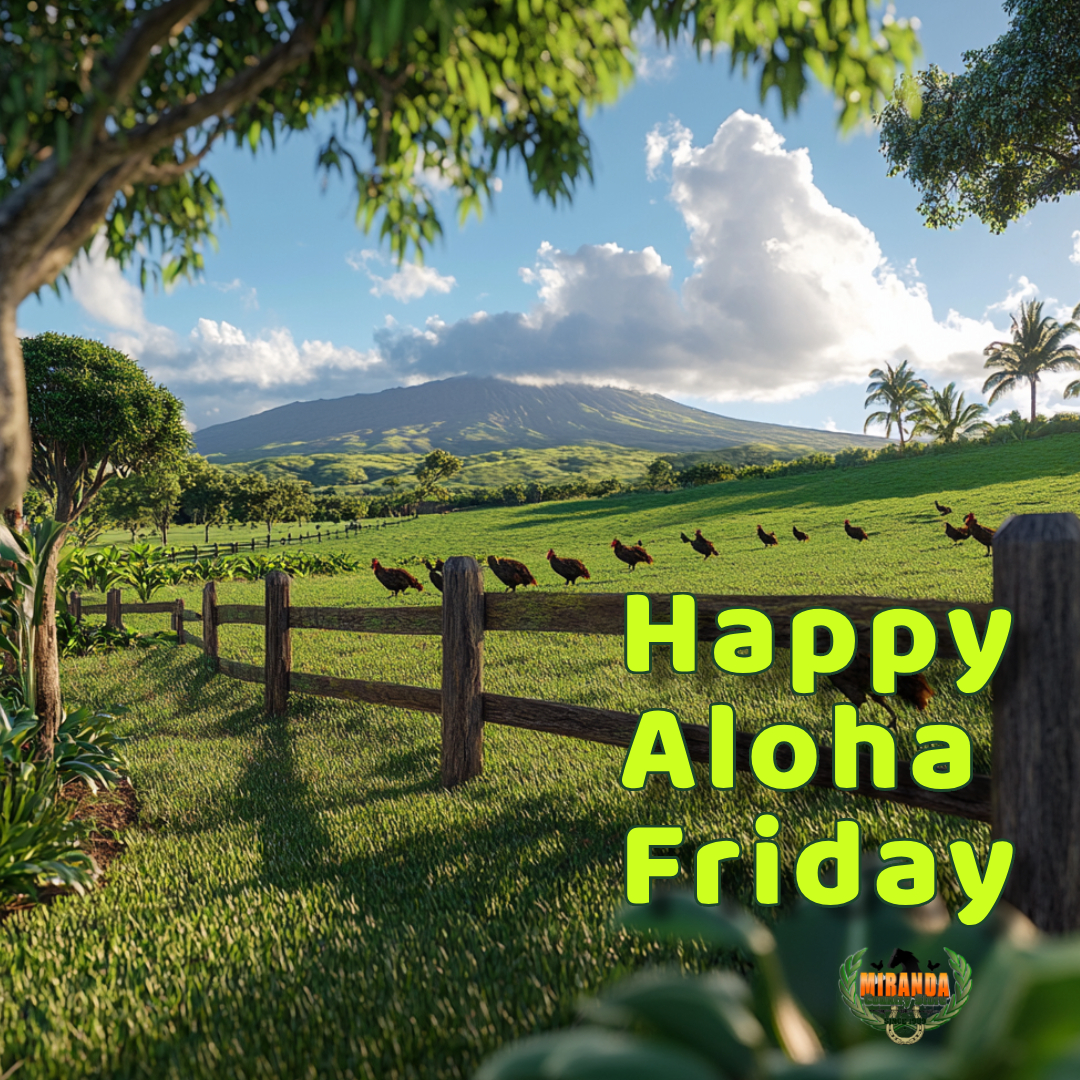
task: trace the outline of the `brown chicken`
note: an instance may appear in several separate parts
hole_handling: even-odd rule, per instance
[[[958,529],[950,524],[949,522],[945,522],[945,532],[948,538],[952,540],[955,544],[964,541],[970,537],[969,529],[965,526]]]
[[[700,529],[696,529],[694,538],[687,537],[684,532],[679,535],[683,543],[689,543],[694,550],[703,555],[706,560],[712,555],[718,555],[713,543],[704,538]]]
[[[397,568],[387,568],[382,566],[376,557],[372,562],[372,568],[378,580],[395,596],[411,588],[423,592],[423,587],[413,575],[403,569]]]
[[[546,556],[554,572],[565,579],[564,584],[574,585],[578,578],[590,579],[590,574],[582,561],[574,559],[562,559],[555,555],[554,550],[550,548]]]
[[[499,558],[493,555],[489,555],[487,562],[497,578],[507,587],[507,591],[515,592],[518,586],[538,585],[535,579],[524,564],[516,560]]]
[[[653,564],[653,559],[641,544],[631,547],[624,546],[619,539],[615,538],[610,545],[614,550],[616,557],[627,564],[632,572],[638,563]]]
[[[970,513],[963,519],[970,535],[986,548],[985,556],[990,557],[992,545],[996,530],[982,525],[978,523],[973,513]]]
[[[773,546],[778,546],[778,541],[776,537],[775,532],[771,533],[766,533],[760,525],[757,526],[757,533],[758,537],[766,547]]]
[[[441,593],[443,592],[443,576],[441,572],[444,566],[444,562],[441,558],[437,558],[434,565],[430,564],[426,558],[423,562],[429,573],[429,579],[436,589]]]
[[[807,533],[803,532],[793,525],[792,531],[795,539],[800,542],[805,542],[809,540],[809,536]]]
[[[862,528],[856,527],[851,525],[849,520],[845,518],[844,525],[846,533],[852,538],[858,541],[864,541],[869,539],[868,535]]]
[[[944,516],[951,514],[953,512],[951,507],[941,505],[935,498],[934,504],[939,513]]]
[[[891,717],[890,728],[897,729],[897,717],[884,696],[872,692],[872,662],[869,653],[858,652],[849,666],[842,671],[828,676],[829,681],[859,709],[869,698],[881,706]],[[896,679],[896,692],[897,696],[920,711],[924,711],[935,692],[921,673],[911,675],[898,675]]]

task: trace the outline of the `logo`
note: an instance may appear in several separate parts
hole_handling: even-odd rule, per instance
[[[941,969],[941,965],[928,961],[928,970],[923,972],[916,957],[908,950],[895,948],[888,964],[888,969],[903,968],[900,972],[886,969],[881,961],[871,964],[872,971],[863,972],[860,966],[868,949],[864,948],[846,959],[840,968],[839,986],[841,994],[852,1013],[871,1028],[884,1031],[893,1042],[903,1045],[919,1042],[925,1030],[939,1027],[954,1019],[966,1002],[972,982],[971,967],[963,957],[949,949],[945,949],[952,975]]]

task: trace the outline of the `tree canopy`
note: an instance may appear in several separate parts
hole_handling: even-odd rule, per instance
[[[933,65],[908,86],[920,92],[896,94],[880,114],[881,146],[889,164],[889,176],[905,175],[922,196],[918,209],[930,227],[953,227],[972,214],[997,233],[1041,202],[1080,192],[1080,19],[1075,4],[1052,0],[1006,0],[1004,8],[1011,17],[1011,28],[990,47],[964,53],[965,72],[952,75]]]
[[[497,165],[522,161],[534,193],[558,202],[592,169],[582,113],[614,98],[632,80],[635,28],[651,25],[667,42],[687,32],[701,53],[725,48],[733,64],[759,69],[762,96],[775,87],[786,112],[796,107],[812,74],[837,95],[842,126],[864,119],[890,92],[898,69],[911,70],[918,47],[911,25],[890,15],[872,19],[866,0],[601,0],[390,0],[276,0],[51,0],[47,3],[0,3],[0,425],[0,507],[21,491],[28,466],[24,395],[15,330],[15,308],[27,295],[61,280],[69,263],[105,227],[108,255],[125,265],[137,260],[142,282],[197,273],[224,206],[223,194],[204,163],[214,144],[228,139],[257,153],[287,132],[310,130],[321,115],[334,119],[317,155],[322,170],[348,173],[355,185],[357,220],[366,230],[376,224],[399,259],[412,249],[420,255],[442,229],[424,170],[454,192],[461,214],[478,213],[491,196]]]
[[[868,395],[864,403],[864,408],[879,402],[886,407],[869,415],[864,424],[864,431],[872,424],[885,424],[886,436],[891,436],[893,424],[898,428],[901,453],[905,444],[904,422],[916,420],[918,409],[924,404],[928,390],[925,380],[916,376],[905,359],[896,369],[887,363],[885,369],[875,368],[869,374],[872,381],[867,387]]]

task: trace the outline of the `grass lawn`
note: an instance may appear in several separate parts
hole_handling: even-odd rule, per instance
[[[632,794],[618,785],[623,753],[614,748],[490,726],[485,733],[485,774],[450,794],[439,786],[439,725],[436,716],[294,696],[287,718],[263,720],[260,688],[204,673],[197,650],[166,645],[64,662],[63,679],[68,705],[125,703],[141,823],[124,834],[128,852],[109,868],[107,888],[11,917],[0,928],[0,1073],[23,1061],[17,1077],[467,1077],[487,1053],[510,1038],[570,1022],[577,998],[644,964],[675,961],[695,970],[723,960],[698,945],[663,946],[610,927],[622,890],[622,848],[628,827],[679,823],[688,833],[687,851],[722,836],[750,845],[753,816],[766,808],[779,814],[788,899],[793,860],[804,843],[828,836],[837,817],[857,816],[868,845],[910,835],[936,848],[942,892],[953,907],[960,897],[946,870],[949,840],[989,841],[988,826],[819,789],[774,793],[741,773],[734,793],[672,791],[664,781]],[[593,591],[840,593],[989,600],[992,563],[972,541],[953,549],[931,501],[935,498],[995,526],[1010,512],[1080,511],[1080,436],[1060,436],[1023,445],[767,481],[729,483],[679,493],[457,513],[364,533],[335,548],[391,565],[437,555],[494,553],[527,561],[544,589],[563,587],[543,559],[548,548],[587,561]],[[743,730],[787,719],[826,735],[835,691],[798,699],[788,691],[786,658],[760,677],[720,676],[703,663],[696,674],[627,675],[617,636],[489,634],[485,643],[487,690],[619,709],[672,708],[686,721],[706,722],[710,701],[731,701]],[[439,640],[300,631],[293,634],[294,670],[439,686]],[[976,769],[990,769],[989,693],[965,698],[951,686],[959,665],[938,662],[927,674],[937,691],[927,718],[962,723],[976,742]],[[396,602],[368,573],[294,581],[293,604],[369,606],[437,604],[432,586]],[[261,629],[226,625],[220,630],[222,655],[260,662]],[[648,545],[656,564],[629,573],[608,548],[613,536]],[[699,526],[722,553],[705,564],[678,536]],[[261,584],[223,583],[218,602],[261,602]],[[724,870],[724,892],[747,899],[751,878],[742,864]],[[911,757],[916,714],[901,710],[901,754]],[[872,535],[857,545],[842,530],[846,516]],[[165,616],[127,618],[137,629],[161,629]],[[754,533],[759,521],[781,544],[765,550]],[[807,545],[791,539],[792,523],[811,534]],[[178,592],[198,611],[198,587]],[[870,704],[864,718],[885,718]]]

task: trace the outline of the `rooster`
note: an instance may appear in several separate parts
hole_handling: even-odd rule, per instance
[[[757,526],[757,533],[758,537],[766,547],[773,546],[778,546],[778,541],[776,537],[775,532],[771,533],[766,533],[760,525]]]
[[[800,542],[805,542],[809,540],[809,536],[807,533],[800,531],[794,524],[792,528],[794,538]]]
[[[965,526],[958,529],[953,526],[948,522],[945,522],[945,532],[948,538],[956,544],[965,540],[971,536],[969,529]]]
[[[581,560],[571,559],[562,559],[555,555],[553,549],[548,550],[547,557],[554,572],[565,579],[564,585],[574,585],[578,578],[590,579],[590,574]]]
[[[978,523],[973,513],[970,513],[965,517],[964,522],[970,535],[986,548],[986,556],[989,557],[991,553],[991,549],[996,530],[992,528],[988,528]]]
[[[418,591],[423,592],[423,586],[408,572],[403,569],[383,567],[375,557],[372,562],[372,568],[378,580],[396,597],[399,593],[403,593],[410,588],[414,588]]]
[[[872,662],[869,653],[859,652],[849,666],[841,672],[828,675],[830,682],[859,709],[869,698],[881,706],[892,717],[889,728],[897,729],[897,716],[884,697],[872,691]],[[935,692],[921,673],[898,675],[896,679],[896,694],[921,712],[925,710]]]
[[[434,565],[430,564],[426,559],[422,560],[429,573],[429,579],[436,589],[441,593],[443,592],[443,576],[441,572],[444,566],[444,562],[441,558],[437,558]]]
[[[610,545],[614,550],[616,557],[629,565],[629,569],[633,571],[638,563],[644,562],[651,565],[654,560],[640,543],[633,547],[624,546],[619,539],[615,538]]]
[[[852,538],[857,541],[863,541],[868,540],[868,535],[862,528],[856,527],[851,525],[849,520],[845,518],[844,525],[846,533]]]
[[[706,560],[712,555],[718,555],[713,543],[704,538],[700,529],[696,529],[694,538],[687,537],[684,532],[680,534],[682,542],[689,543],[694,550],[703,555]]]
[[[535,579],[524,564],[515,560],[499,558],[490,554],[487,560],[488,565],[500,581],[507,586],[507,591],[515,592],[518,586],[538,585]]]
[[[951,507],[941,505],[935,498],[934,503],[936,508],[941,515],[946,516],[953,512]]]

